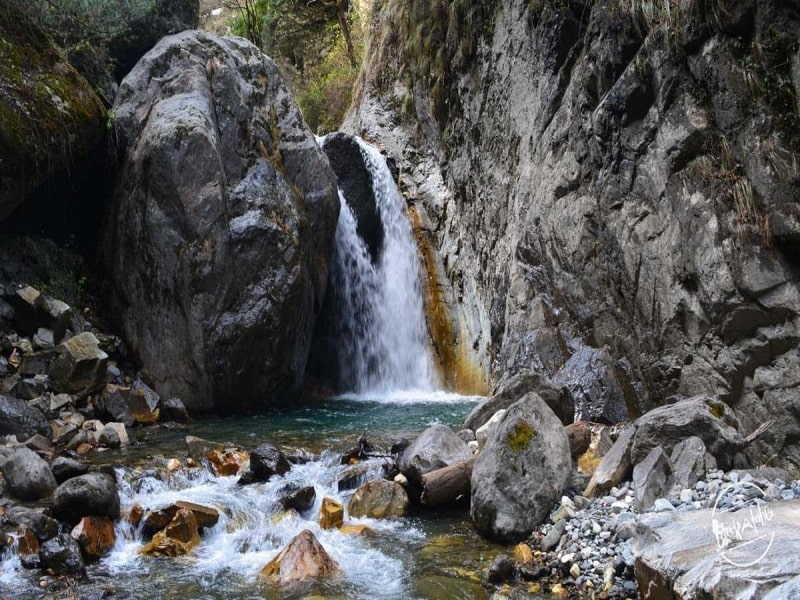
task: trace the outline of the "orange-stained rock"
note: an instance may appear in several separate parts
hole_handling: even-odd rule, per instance
[[[339,566],[330,556],[325,549],[309,530],[304,530],[294,538],[290,542],[279,554],[262,569],[261,574],[272,582],[281,584],[285,584],[315,578],[324,578],[333,576],[338,572]]]
[[[92,444],[86,443],[82,443],[77,446],[76,451],[77,455],[85,455],[92,451],[94,447]]]
[[[173,473],[177,471],[181,468],[181,464],[178,459],[172,458],[167,461],[166,466],[168,471]]]
[[[192,511],[182,507],[177,512],[172,520],[163,530],[156,533],[150,542],[141,548],[139,552],[146,555],[157,556],[179,556],[187,553],[200,543],[197,521]]]
[[[514,547],[513,554],[516,561],[523,564],[530,562],[533,558],[533,554],[531,549],[526,543],[521,543]]]
[[[77,541],[86,560],[97,560],[101,558],[111,551],[115,543],[116,539],[113,523],[109,517],[92,516],[82,517],[80,522],[71,530],[71,537]]]
[[[34,532],[29,528],[25,526],[21,526],[19,532],[19,536],[17,539],[17,553],[22,556],[35,555],[39,553],[40,547],[40,543]]]
[[[206,456],[209,461],[213,466],[216,473],[220,476],[230,476],[238,473],[240,466],[236,459],[235,453],[226,451],[225,453],[218,450],[210,450]]]
[[[382,479],[374,479],[359,487],[348,502],[348,512],[351,517],[363,517],[378,518],[401,517],[405,515],[408,509],[409,501],[406,491],[400,484]]]
[[[341,527],[343,523],[344,511],[342,504],[331,498],[325,497],[323,500],[320,510],[319,523],[321,528],[326,529],[331,529]]]
[[[144,509],[140,504],[135,504],[131,509],[128,518],[133,527],[137,527],[141,521],[144,514]]]

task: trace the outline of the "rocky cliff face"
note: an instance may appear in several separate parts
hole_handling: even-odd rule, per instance
[[[440,258],[451,316],[464,325],[461,336],[492,381],[497,382],[529,368],[570,387],[580,416],[618,421],[680,397],[703,393],[718,395],[736,409],[744,434],[771,417],[777,421],[749,451],[751,462],[775,461],[795,469],[800,463],[798,314],[800,310],[800,202],[798,183],[800,56],[800,4],[780,1],[682,0],[669,3],[500,0],[489,2],[376,1],[370,44],[360,90],[344,128],[382,146],[399,165],[401,182]]]
[[[338,212],[335,177],[272,62],[253,45],[239,38],[222,38],[194,31],[163,38],[137,65],[122,83],[114,108],[123,156],[103,235],[101,254],[109,273],[114,314],[156,388],[163,395],[181,397],[192,410],[251,410],[291,400],[300,390],[315,319],[323,304],[328,264]]]

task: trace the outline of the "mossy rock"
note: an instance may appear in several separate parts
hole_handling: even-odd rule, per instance
[[[61,56],[41,29],[12,4],[0,12],[0,222],[9,216],[41,182],[51,174],[74,165],[101,141],[104,134],[107,115],[102,103],[90,86]]]

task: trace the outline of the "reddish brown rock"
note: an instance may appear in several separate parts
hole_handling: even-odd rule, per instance
[[[282,584],[306,580],[314,578],[326,578],[335,575],[339,569],[338,565],[330,556],[325,549],[309,530],[304,530],[299,534],[271,561],[263,568],[261,574],[272,582]]]
[[[193,512],[185,508],[180,508],[166,527],[154,535],[151,541],[140,549],[141,554],[153,556],[179,556],[189,552],[200,543],[200,539],[197,522]]]
[[[108,517],[88,516],[82,518],[80,522],[71,530],[71,537],[77,541],[86,560],[97,560],[101,558],[111,551],[115,543],[116,539],[113,522]]]
[[[565,426],[565,431],[567,435],[570,447],[570,452],[573,460],[575,460],[587,451],[591,443],[591,430],[587,422],[583,421],[579,421]]]

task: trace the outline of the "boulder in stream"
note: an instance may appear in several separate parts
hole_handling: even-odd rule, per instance
[[[477,529],[483,536],[503,542],[515,542],[525,538],[549,513],[554,503],[566,489],[572,469],[569,444],[562,424],[542,398],[531,392],[509,408],[502,422],[495,428],[484,449],[478,456],[472,471],[470,515]]]
[[[335,500],[329,497],[325,497],[320,508],[319,522],[321,529],[332,529],[340,527],[343,523],[344,515],[344,508],[342,504]]]
[[[404,488],[397,483],[381,479],[374,479],[359,487],[350,499],[347,507],[349,515],[356,518],[362,517],[375,518],[400,517],[404,516],[408,510],[409,502],[408,496]]]
[[[116,541],[116,536],[113,522],[107,517],[90,516],[82,518],[70,533],[71,537],[77,541],[86,560],[91,561],[98,560],[110,552]]]
[[[153,556],[167,556],[172,557],[186,554],[200,543],[198,523],[193,511],[188,508],[179,508],[164,529],[155,533],[151,541],[139,550],[141,554]]]
[[[68,534],[61,534],[43,543],[39,553],[42,568],[46,569],[50,569],[57,575],[61,575],[76,576],[80,577],[85,576],[85,564],[82,556],[80,547],[76,541]]]
[[[60,485],[53,494],[53,514],[58,519],[72,525],[76,524],[83,516],[106,516],[114,520],[118,519],[120,515],[120,503],[116,480],[111,475],[104,473],[90,473],[69,479]]]
[[[274,583],[285,584],[312,579],[328,578],[336,574],[339,569],[338,564],[330,556],[323,546],[309,530],[304,530],[294,538],[290,542],[283,550],[262,569],[261,575]]]

